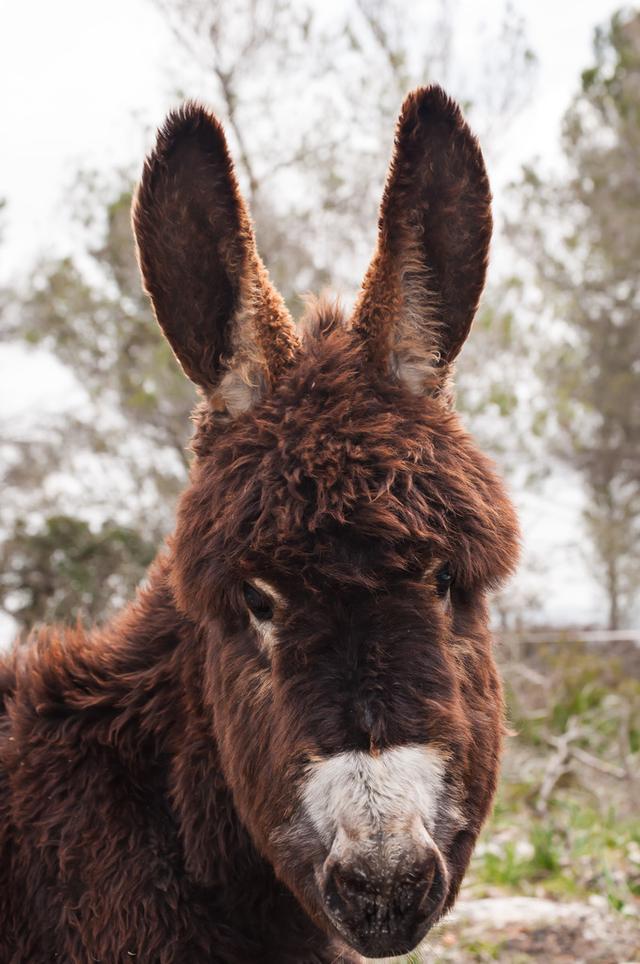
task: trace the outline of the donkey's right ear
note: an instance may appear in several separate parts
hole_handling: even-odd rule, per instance
[[[260,391],[274,382],[281,368],[291,361],[298,343],[291,318],[280,295],[276,292],[257,253],[249,215],[239,190],[220,123],[201,106],[189,104],[170,115],[159,133],[155,149],[147,159],[133,205],[133,222],[143,280],[159,323],[186,374],[210,396],[217,396],[218,405],[234,415],[248,408]]]

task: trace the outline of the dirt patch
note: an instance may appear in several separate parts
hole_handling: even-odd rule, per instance
[[[501,964],[524,964],[528,961],[541,961],[550,964],[640,964],[640,919],[612,913],[592,903],[558,903],[545,899],[514,897],[500,897],[475,900],[460,901],[454,914],[436,930],[418,959],[423,963],[456,964],[497,961]]]

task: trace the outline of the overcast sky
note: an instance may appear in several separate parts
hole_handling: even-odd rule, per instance
[[[0,0],[0,123],[3,129],[0,156],[0,195],[8,198],[9,236],[0,271],[3,275],[23,265],[34,249],[59,238],[58,221],[62,219],[65,199],[60,194],[78,167],[112,169],[118,165],[138,163],[148,145],[149,131],[161,121],[178,88],[205,101],[208,94],[196,71],[187,71],[165,22],[148,0]],[[608,0],[540,0],[524,3],[514,3],[526,16],[529,40],[541,63],[532,100],[513,126],[501,152],[500,177],[515,176],[519,163],[534,154],[552,155],[556,152],[559,120],[577,84],[580,70],[591,60],[590,47],[594,26],[607,18],[618,5]],[[504,0],[486,0],[480,7],[471,0],[459,0],[459,4],[488,19],[501,17]],[[474,59],[474,36],[468,40],[468,59]]]
[[[34,253],[50,245],[65,247],[67,227],[64,192],[79,168],[96,168],[109,172],[120,166],[139,165],[155,128],[176,99],[176,89],[205,101],[212,98],[197,70],[190,71],[177,51],[168,26],[148,0],[0,0],[0,121],[2,132],[0,159],[0,196],[8,201],[6,242],[1,250],[0,281],[24,271]],[[493,171],[494,192],[499,198],[501,185],[517,175],[520,164],[538,153],[548,165],[557,160],[560,119],[578,85],[580,71],[592,61],[591,44],[594,27],[607,20],[619,4],[606,0],[540,0],[526,3],[516,0],[514,6],[526,16],[529,43],[540,61],[532,96],[501,146],[499,169]],[[34,352],[27,379],[24,357],[11,348],[0,349],[0,410],[5,416],[43,405],[67,388],[62,370],[47,358]],[[550,589],[548,617],[585,622],[602,614],[602,603],[585,582],[576,547],[563,587]],[[536,500],[526,506],[530,539],[548,539],[550,553],[566,552],[566,542],[575,541],[577,503],[573,493],[568,492],[545,503],[546,536],[536,531]],[[502,16],[504,0],[485,0],[481,7],[469,0],[459,0],[459,6],[489,20]],[[471,32],[464,50],[471,63],[477,54],[477,43]]]

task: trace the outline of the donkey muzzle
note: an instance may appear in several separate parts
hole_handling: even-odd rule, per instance
[[[447,873],[445,863],[437,847],[413,840],[399,841],[388,838],[384,840],[360,841],[352,848],[345,849],[343,842],[334,845],[321,870],[319,882],[326,912],[335,927],[353,948],[366,957],[395,956],[410,952],[418,945],[442,909],[447,891]]]

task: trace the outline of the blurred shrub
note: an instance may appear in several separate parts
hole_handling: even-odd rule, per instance
[[[555,641],[550,637],[549,644],[530,650],[525,659],[506,660],[503,666],[513,735],[509,738],[501,785],[493,817],[484,832],[472,863],[471,890],[482,895],[505,890],[535,896],[569,896],[604,899],[613,910],[640,914],[640,683],[637,672],[640,650],[622,644],[614,651],[596,650],[578,642]]]
[[[95,531],[83,520],[63,515],[47,518],[39,529],[31,532],[22,521],[17,525],[10,540],[3,545],[0,557],[0,600],[7,611],[28,625],[42,621],[76,618],[81,615],[93,618],[101,617],[123,603],[131,585],[140,581],[155,553],[155,545],[146,541],[133,529],[107,521]]]

